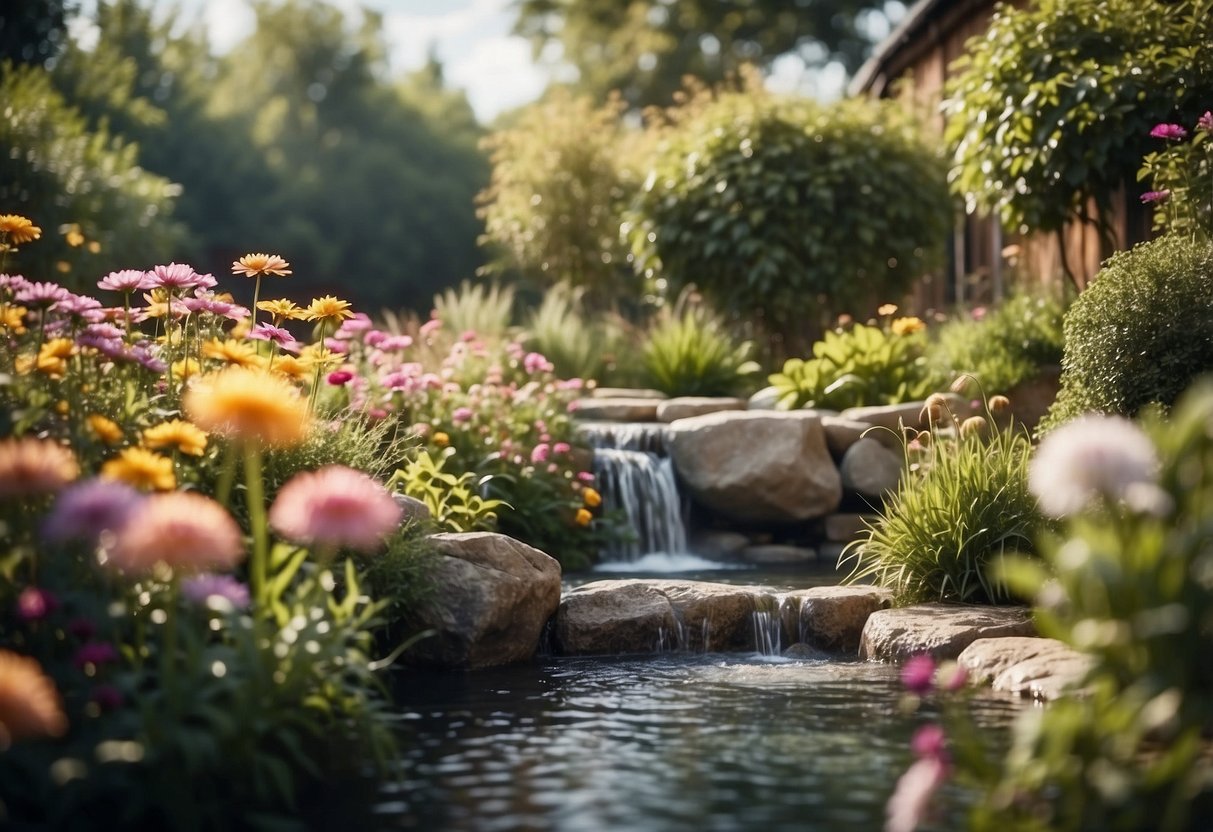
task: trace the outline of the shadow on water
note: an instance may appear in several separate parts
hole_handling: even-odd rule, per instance
[[[915,727],[934,715],[929,709],[913,715],[903,713],[896,668],[881,664],[835,661],[801,662],[759,655],[683,654],[636,658],[549,658],[532,665],[462,674],[403,671],[395,680],[405,758],[400,781],[384,787],[377,809],[376,829],[589,831],[594,830],[878,830],[883,824],[883,807],[898,775],[910,763],[909,739]],[[974,714],[1002,743],[1009,720],[1022,707],[1017,700],[982,693],[973,700]],[[945,794],[939,829],[960,828],[966,794],[952,787]]]

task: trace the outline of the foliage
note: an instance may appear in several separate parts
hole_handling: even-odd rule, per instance
[[[952,219],[940,162],[903,111],[889,104],[852,100],[829,105],[768,94],[752,82],[746,91],[697,92],[682,106],[668,110],[657,157],[624,225],[638,272],[672,293],[693,282],[716,307],[762,323],[768,331],[788,337],[824,324],[837,310],[864,307],[878,297],[894,295],[937,262]]]
[[[1150,179],[1153,193],[1142,194],[1142,201],[1152,201],[1155,206],[1154,225],[1156,230],[1168,229],[1173,232],[1213,238],[1213,109],[1208,109],[1194,125],[1161,124],[1155,127],[1152,134],[1162,130],[1164,135],[1154,135],[1165,147],[1146,156],[1138,173],[1138,180]],[[1192,138],[1186,141],[1189,127]]]
[[[9,259],[8,271],[60,276],[75,271],[96,275],[126,262],[165,257],[182,243],[182,228],[170,218],[179,188],[167,180],[139,169],[138,148],[102,127],[92,128],[53,86],[50,76],[40,68],[0,64],[0,99],[5,102],[6,116],[0,120],[0,200],[9,212],[25,212],[44,230],[42,242]],[[84,235],[78,243],[65,235],[72,228]]]
[[[1060,364],[1063,356],[1063,319],[1065,308],[1057,298],[1024,294],[1016,295],[980,316],[957,317],[940,328],[927,353],[928,360],[940,377],[949,378],[965,374],[973,376],[990,394],[1006,392],[1037,375],[1042,367]]]
[[[637,353],[633,328],[621,317],[611,314],[587,315],[582,302],[584,288],[572,288],[568,283],[559,283],[544,293],[541,303],[531,312],[524,328],[523,337],[528,348],[542,355],[552,363],[557,377],[595,379],[601,384],[624,386],[641,383],[640,357]]]
[[[996,211],[1005,225],[1020,230],[1058,230],[1071,218],[1106,222],[1112,195],[1129,181],[1152,145],[1148,133],[1156,123],[1175,119],[1192,123],[1208,105],[1208,95],[1213,86],[1213,56],[1206,47],[1213,35],[1209,0],[1041,0],[1025,8],[1003,5],[996,14],[987,33],[969,43],[969,50],[948,90],[946,139],[953,152],[952,188],[964,197],[970,210]],[[1092,200],[1099,211],[1097,219],[1087,215]]]
[[[71,0],[23,0],[21,4],[11,3],[0,9],[0,62],[10,61],[16,64],[44,65],[55,56],[66,37],[68,15],[75,10],[75,2]]]
[[[1060,394],[1040,428],[1044,432],[1088,411],[1132,416],[1152,401],[1169,407],[1196,376],[1213,368],[1213,303],[1208,288],[1213,269],[1213,247],[1184,236],[1168,235],[1120,253],[1107,261],[1090,287],[1078,297],[1065,317],[1065,347]]]
[[[479,337],[499,340],[507,337],[512,319],[515,300],[515,287],[498,283],[486,284],[463,280],[457,289],[451,288],[434,297],[434,319],[441,320],[448,331],[453,334],[474,333]]]
[[[422,501],[426,506],[434,523],[443,531],[462,532],[492,529],[497,519],[496,510],[505,503],[501,500],[483,498],[473,489],[477,486],[475,474],[468,472],[456,475],[444,470],[446,461],[457,451],[447,446],[435,459],[424,449],[418,451],[403,467],[397,470],[388,483],[389,487],[398,487],[401,493]]]
[[[678,304],[682,309],[663,310],[649,327],[643,347],[643,358],[650,385],[669,396],[726,396],[744,393],[751,387],[749,379],[758,372],[760,366],[749,358],[753,345],[749,342],[737,342],[727,330],[720,318],[704,306]]]
[[[598,97],[619,89],[632,107],[668,103],[688,74],[714,83],[748,63],[770,64],[781,56],[793,56],[819,66],[836,59],[851,71],[857,70],[871,44],[869,28],[859,24],[880,16],[887,4],[873,0],[835,0],[790,4],[776,0],[741,1],[695,0],[674,4],[652,0],[624,3],[602,0],[522,0],[515,31],[532,40],[537,58],[558,46],[564,59],[576,66],[579,89]]]
[[[411,609],[429,597],[437,589],[432,570],[435,552],[427,537],[433,532],[433,527],[425,521],[404,523],[387,541],[384,551],[367,559],[365,565],[366,582],[373,596],[386,602],[385,615],[389,635],[388,644],[399,643],[418,634],[408,632],[398,633],[394,632],[403,611]]]
[[[490,186],[478,198],[486,229],[480,243],[498,247],[504,254],[495,264],[496,270],[517,269],[523,278],[543,286],[565,282],[585,292],[593,308],[607,308],[620,299],[629,299],[634,279],[626,265],[626,251],[619,239],[622,203],[627,194],[622,147],[627,136],[620,121],[620,104],[615,98],[598,108],[586,97],[575,98],[559,90],[542,101],[525,109],[509,127],[490,135],[484,144],[491,154],[492,176]]]
[[[850,328],[828,331],[813,347],[813,357],[807,360],[797,358],[787,359],[780,373],[770,375],[769,381],[778,393],[777,408],[787,410],[809,407],[837,410],[858,406],[893,404],[922,399],[934,388],[936,380],[929,371],[924,355],[926,344],[925,330],[917,330],[900,335],[888,326],[854,324]]]
[[[1183,397],[1168,420],[1152,414],[1145,425],[1158,450],[1160,465],[1146,489],[1159,489],[1155,498],[1146,504],[1112,482],[1043,547],[1047,565],[1019,564],[1008,575],[1020,591],[1036,593],[1040,606],[1036,619],[1041,635],[1059,639],[1092,657],[1093,668],[1086,682],[1089,697],[1062,701],[1022,718],[1007,759],[985,780],[988,791],[975,828],[1029,830],[1195,830],[1204,828],[1213,809],[1213,769],[1205,744],[1212,721],[1213,673],[1208,663],[1191,660],[1213,649],[1213,537],[1208,518],[1213,495],[1213,391],[1206,380]],[[1111,446],[1103,451],[1114,461],[1122,451]]]
[[[992,417],[978,428],[962,429],[946,408],[930,434],[906,443],[906,471],[896,493],[890,496],[863,538],[851,545],[842,560],[855,562],[847,582],[869,580],[893,590],[899,603],[946,601],[973,603],[1004,603],[1016,599],[996,572],[1007,555],[1033,551],[1035,534],[1042,521],[1035,499],[1028,490],[1029,437],[1021,428],[991,428]]]

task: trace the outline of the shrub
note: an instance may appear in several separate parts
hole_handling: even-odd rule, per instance
[[[827,105],[765,93],[756,83],[741,92],[695,93],[685,104],[667,111],[661,141],[648,177],[625,218],[624,230],[630,243],[636,269],[658,287],[674,293],[693,282],[717,308],[765,324],[767,331],[792,337],[804,329],[816,331],[839,309],[855,310],[882,296],[894,296],[937,263],[952,220],[942,163],[901,108],[856,99]]]
[[[560,282],[546,292],[540,305],[532,311],[525,329],[524,340],[528,348],[543,355],[553,364],[556,375],[562,378],[596,379],[600,384],[624,386],[641,382],[639,363],[631,326],[618,316],[606,315],[587,316],[583,306],[584,289]]]
[[[418,450],[406,464],[395,472],[388,485],[398,487],[401,493],[422,501],[429,510],[432,522],[443,532],[467,532],[493,528],[497,520],[496,509],[505,504],[500,500],[483,498],[474,491],[476,475],[468,471],[457,475],[444,470],[446,462],[456,449],[448,447],[434,459],[425,449]]]
[[[1116,255],[1106,263],[1091,286],[1079,296],[1065,317],[1065,342],[1061,392],[1040,428],[1044,432],[1088,411],[1132,416],[1150,402],[1170,406],[1196,376],[1213,368],[1213,295],[1208,291],[1213,274],[1213,246],[1181,236],[1167,235]]]
[[[980,318],[960,318],[949,322],[939,329],[936,339],[928,351],[928,361],[941,377],[952,377],[967,374],[977,379],[988,394],[1003,393],[1036,376],[1043,366],[1061,364],[1064,342],[1062,325],[1064,308],[1060,301],[1049,297],[1021,294],[1013,297]]]
[[[1022,430],[996,429],[966,421],[973,428],[961,427],[945,410],[940,428],[927,436],[925,448],[917,438],[906,445],[907,469],[896,493],[889,498],[863,538],[852,545],[842,559],[855,561],[848,582],[871,580],[894,591],[900,603],[939,601],[1000,603],[1015,600],[995,571],[1008,554],[1033,551],[1035,533],[1042,519],[1028,485],[1029,438]]]
[[[442,321],[448,333],[456,337],[468,332],[475,333],[481,338],[502,339],[507,337],[513,316],[515,293],[513,287],[497,284],[474,283],[464,280],[457,289],[448,289],[434,297],[434,318]]]
[[[662,312],[650,327],[642,349],[648,384],[670,396],[727,396],[746,391],[748,378],[758,372],[759,366],[748,358],[753,346],[749,341],[739,343],[731,336],[717,316],[701,306],[690,306]]]
[[[897,329],[860,324],[826,333],[813,347],[813,359],[792,358],[785,362],[782,371],[768,377],[779,395],[777,407],[786,410],[808,407],[837,410],[855,406],[895,404],[924,398],[934,388],[934,381],[924,357],[925,335],[917,318],[904,318],[893,322]]]

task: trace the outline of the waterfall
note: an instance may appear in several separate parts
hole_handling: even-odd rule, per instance
[[[683,553],[687,551],[687,534],[672,462],[666,453],[666,425],[651,423],[585,423],[580,428],[581,434],[594,449],[594,473],[607,510],[620,510],[625,514],[635,539],[618,544],[604,553],[604,560],[633,561],[646,553]]]
[[[766,656],[779,656],[782,651],[782,623],[779,610],[771,611],[756,610],[752,614],[752,623],[757,653]]]

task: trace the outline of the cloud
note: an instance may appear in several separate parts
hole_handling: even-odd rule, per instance
[[[472,107],[482,121],[490,120],[502,111],[533,101],[542,93],[549,80],[547,74],[533,63],[530,44],[522,38],[509,36],[480,39],[470,53],[448,64],[447,75],[453,85],[465,88]]]

